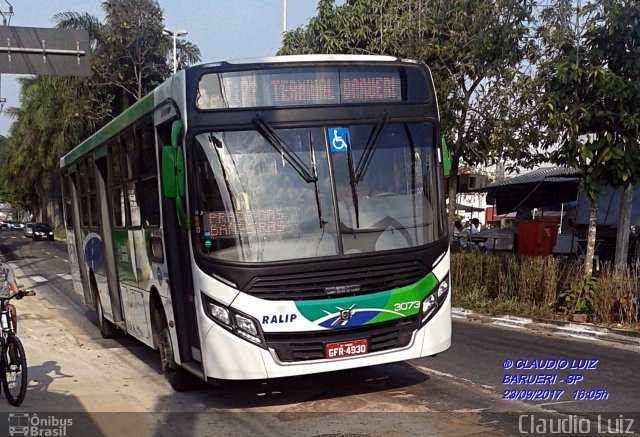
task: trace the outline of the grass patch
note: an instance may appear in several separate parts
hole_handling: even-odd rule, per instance
[[[61,226],[54,228],[54,238],[57,240],[66,240],[66,232],[64,227],[59,227]]]

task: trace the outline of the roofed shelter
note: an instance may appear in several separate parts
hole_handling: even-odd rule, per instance
[[[496,182],[476,191],[487,192],[487,203],[496,205],[497,214],[504,214],[514,211],[521,205],[525,205],[531,208],[540,208],[555,205],[564,205],[576,202],[575,223],[580,238],[586,238],[589,219],[590,202],[584,193],[578,193],[579,172],[574,169],[555,167],[539,169],[510,179]],[[622,188],[614,188],[610,186],[603,186],[597,202],[597,237],[599,242],[597,251],[602,259],[612,259],[615,247],[616,230],[619,222],[620,201]],[[636,184],[633,190],[630,225],[640,227],[640,184]],[[639,234],[631,235],[630,253],[635,251],[633,245]]]
[[[557,167],[539,169],[512,178],[499,181],[474,191],[481,192],[487,192],[487,204],[492,204],[496,206],[496,214],[501,215],[515,211],[521,205],[527,205],[533,208],[566,203],[576,201],[578,194],[578,180],[579,173],[573,169]]]

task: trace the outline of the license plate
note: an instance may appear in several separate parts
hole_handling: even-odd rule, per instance
[[[360,339],[351,341],[335,343],[326,344],[325,349],[325,357],[330,359],[362,355],[368,353],[368,341],[365,339]]]

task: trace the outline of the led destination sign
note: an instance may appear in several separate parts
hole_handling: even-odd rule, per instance
[[[392,102],[401,100],[401,89],[399,77],[390,77],[388,74],[364,77],[340,77],[339,88],[332,83],[331,78],[305,79],[299,80],[292,78],[275,79],[271,80],[271,92],[275,106],[284,105],[332,103]]]
[[[299,220],[300,210],[294,207],[287,208],[273,208],[253,210],[231,211],[215,211],[203,213],[203,224],[205,231],[205,235],[209,235],[213,238],[240,235],[249,235],[257,233],[261,235],[292,234],[299,234],[300,230]]]
[[[197,104],[200,109],[258,107],[270,107],[336,104],[398,102],[403,100],[401,72],[398,68],[335,68],[331,69],[291,68],[272,70],[258,70],[205,75],[200,79]]]

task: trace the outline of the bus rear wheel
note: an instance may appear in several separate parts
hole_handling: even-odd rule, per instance
[[[173,348],[170,334],[168,326],[165,323],[160,333],[159,351],[162,370],[165,377],[173,389],[178,392],[188,391],[194,387],[195,378],[175,362]]]

